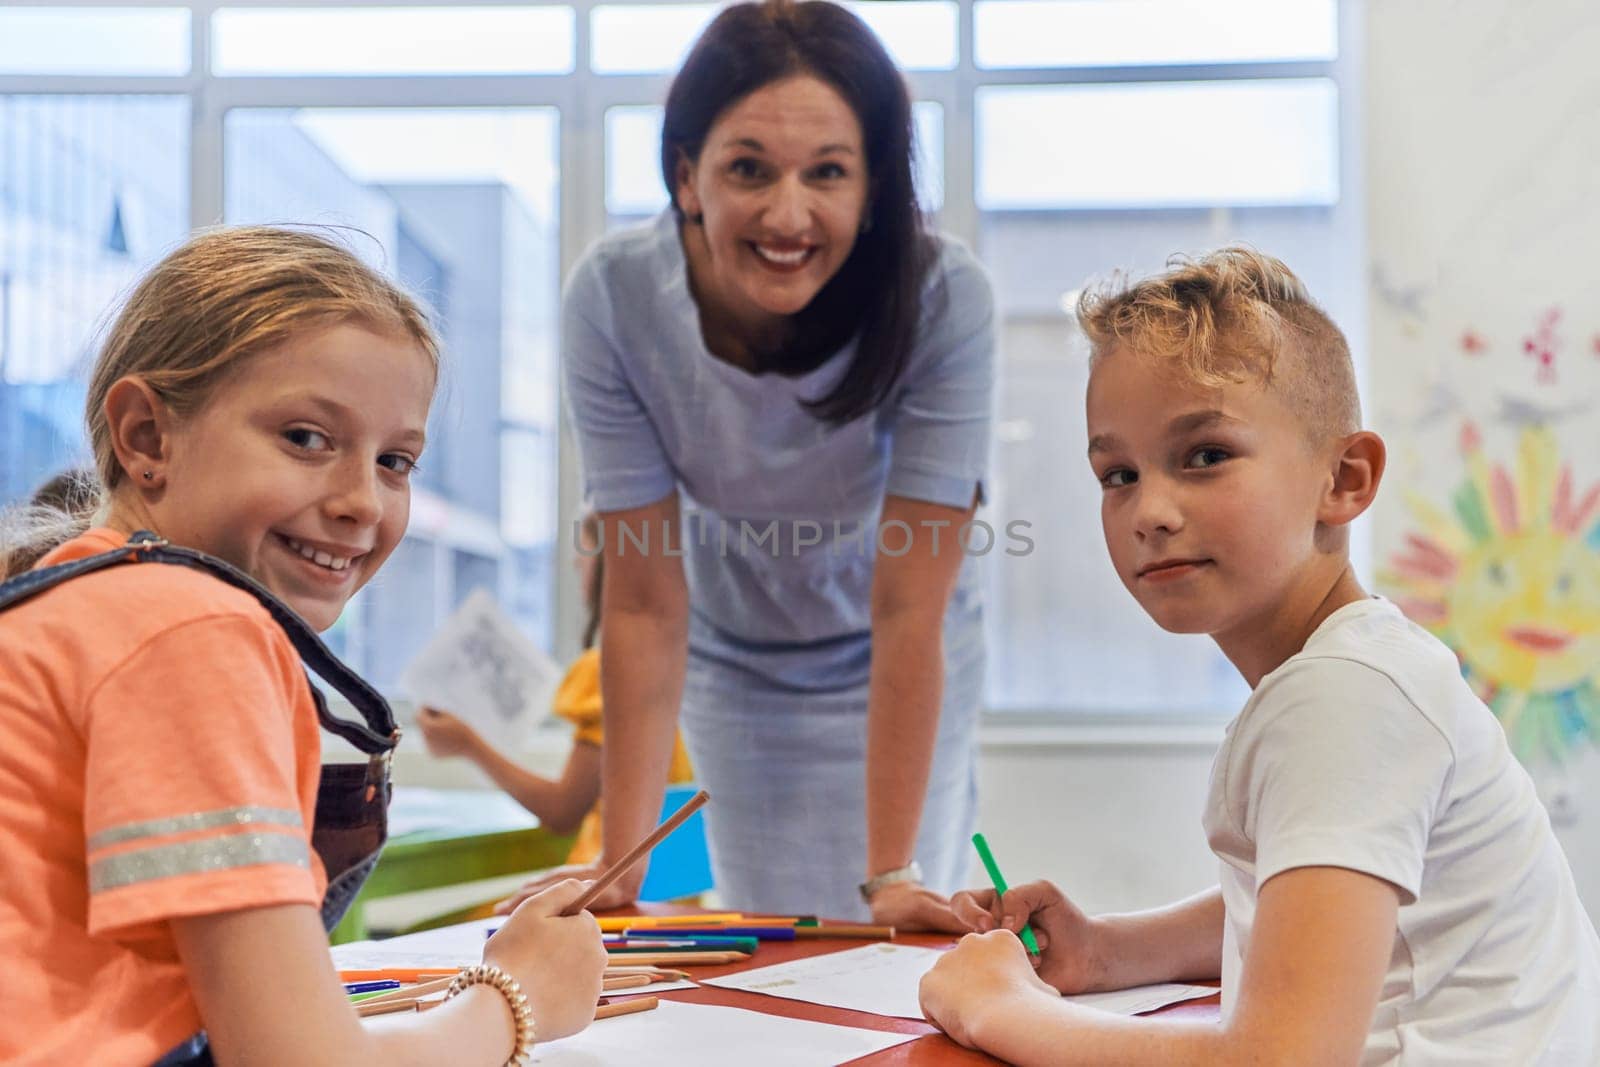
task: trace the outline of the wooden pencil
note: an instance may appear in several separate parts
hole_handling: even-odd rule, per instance
[[[812,927],[794,927],[796,939],[858,938],[865,939],[895,939],[895,928],[891,926],[884,926],[857,924],[835,924]]]
[[[678,967],[702,965],[719,965],[744,961],[752,957],[750,953],[729,951],[704,951],[702,952],[675,952],[654,954],[641,952],[627,954],[624,958],[633,964],[644,966]]]
[[[709,800],[709,793],[702,789],[668,818],[661,823],[655,830],[597,878],[583,894],[563,911],[564,916],[575,915],[587,908],[610,885],[628,871],[651,850]]]
[[[409,997],[396,1000],[383,1001],[375,1003],[371,1001],[361,1002],[355,1005],[355,1009],[358,1016],[363,1018],[399,1012],[416,1010],[418,1002],[416,997]]]
[[[623,1015],[646,1011],[654,1009],[659,1006],[659,998],[654,996],[645,996],[623,1001],[612,1002],[602,1004],[596,1008],[594,1019],[597,1021]]]
[[[607,966],[604,972],[605,977],[613,977],[647,975],[656,981],[680,981],[688,979],[688,973],[680,970],[641,966]]]
[[[603,991],[607,992],[632,988],[638,988],[654,984],[655,980],[650,974],[638,974],[603,979]]]

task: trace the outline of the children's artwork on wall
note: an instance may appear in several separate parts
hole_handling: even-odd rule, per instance
[[[1391,483],[1405,499],[1380,544],[1379,586],[1411,617],[1456,651],[1466,680],[1500,719],[1515,755],[1532,770],[1554,819],[1571,822],[1576,816],[1572,767],[1583,750],[1600,745],[1600,468],[1594,383],[1600,364],[1590,330],[1572,333],[1560,306],[1545,304],[1520,315],[1454,325],[1417,318],[1417,307],[1405,308],[1421,331],[1400,334],[1434,357],[1408,352],[1419,372],[1403,402],[1387,404],[1387,436],[1400,463]]]
[[[1417,492],[1409,500],[1418,525],[1383,578],[1408,616],[1430,629],[1458,653],[1467,680],[1502,721],[1516,753],[1523,759],[1564,763],[1576,745],[1600,740],[1600,483],[1578,492],[1570,464],[1561,462],[1552,433],[1539,426],[1521,432],[1515,471],[1487,458],[1470,423],[1463,435],[1467,474],[1450,495],[1447,511]]]

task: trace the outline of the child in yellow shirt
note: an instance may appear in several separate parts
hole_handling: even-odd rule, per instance
[[[427,706],[419,711],[418,724],[431,754],[442,757],[462,756],[470,760],[554,833],[565,834],[577,829],[578,836],[566,862],[570,864],[594,863],[601,853],[601,748],[603,741],[598,636],[604,560],[592,547],[599,540],[595,516],[586,514],[580,525],[580,537],[585,543],[575,559],[589,614],[583,638],[584,650],[568,669],[553,698],[552,711],[574,727],[573,746],[559,779],[551,779],[525,769],[489,744],[480,734],[454,714]],[[681,736],[676,739],[669,771],[669,785],[693,781],[692,769]]]

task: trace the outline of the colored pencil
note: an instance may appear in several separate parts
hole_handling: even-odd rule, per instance
[[[724,927],[686,928],[673,928],[670,932],[671,936],[695,939],[726,938],[793,941],[796,937],[798,928],[794,926],[728,926]],[[648,938],[652,936],[664,936],[669,932],[643,927],[624,930],[622,935],[629,938]]]
[[[348,982],[391,979],[403,982],[418,982],[441,978],[452,978],[458,973],[457,969],[434,967],[424,968],[386,968],[339,970],[341,981]]]
[[[689,818],[710,799],[709,792],[702,789],[663,822],[650,834],[596,879],[583,894],[563,911],[564,916],[575,915],[587,908],[601,893],[642,859],[657,845]]]
[[[358,1015],[363,1018],[405,1011],[416,1011],[417,1003],[416,998],[402,998],[404,999],[368,1002],[355,1005],[355,1009]]]
[[[452,976],[412,985],[402,988],[370,995],[360,1002],[365,1005],[377,1002],[401,999],[414,999],[421,996],[426,996],[445,991],[455,978]]]
[[[630,927],[706,926],[745,921],[745,917],[738,913],[711,913],[707,914],[664,916],[635,915],[631,916],[602,916],[596,917],[602,932],[619,932]]]
[[[635,988],[641,988],[655,983],[655,979],[651,975],[643,974],[603,978],[602,990],[607,992]]]
[[[753,937],[719,937],[684,939],[632,939],[625,941],[610,941],[604,944],[609,953],[626,953],[642,951],[697,951],[701,950],[755,952],[758,946],[758,939]]]
[[[1007,884],[982,833],[974,833],[972,841],[989,876],[994,887],[997,898],[1002,897],[1008,890]],[[1024,923],[1018,936],[1031,955],[1038,955],[1040,950],[1031,927]]]
[[[398,988],[401,983],[394,979],[386,979],[369,981],[344,983],[347,994],[362,994],[383,991]]]
[[[650,966],[626,966],[613,963],[605,968],[604,975],[605,979],[642,975],[650,976],[653,981],[680,981],[687,980],[689,976],[686,971]]]
[[[813,927],[795,927],[794,932],[797,939],[851,938],[860,939],[894,939],[896,932],[894,926],[856,924],[825,924]]]
[[[699,965],[719,965],[744,961],[751,957],[750,953],[727,951],[685,951],[675,952],[618,954],[612,959],[625,959],[631,964],[640,965],[677,967]]]
[[[659,998],[654,996],[645,996],[621,1001],[601,1003],[596,1009],[594,1017],[596,1021],[655,1009],[659,1004]]]

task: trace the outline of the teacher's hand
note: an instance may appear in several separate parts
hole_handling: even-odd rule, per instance
[[[606,871],[609,865],[603,861],[593,864],[560,866],[540,873],[538,877],[529,881],[513,894],[495,905],[495,914],[509,914],[524,900],[539,893],[549,887],[568,879],[593,881]],[[598,911],[622,907],[634,903],[642,878],[642,873],[625,874],[600,893],[588,906],[587,910]],[[636,865],[636,872],[642,872],[644,863]]]
[[[957,934],[964,934],[972,931],[972,926],[953,911],[947,898],[915,882],[901,881],[884,886],[873,895],[870,905],[874,924],[895,926],[898,931],[927,931]]]

